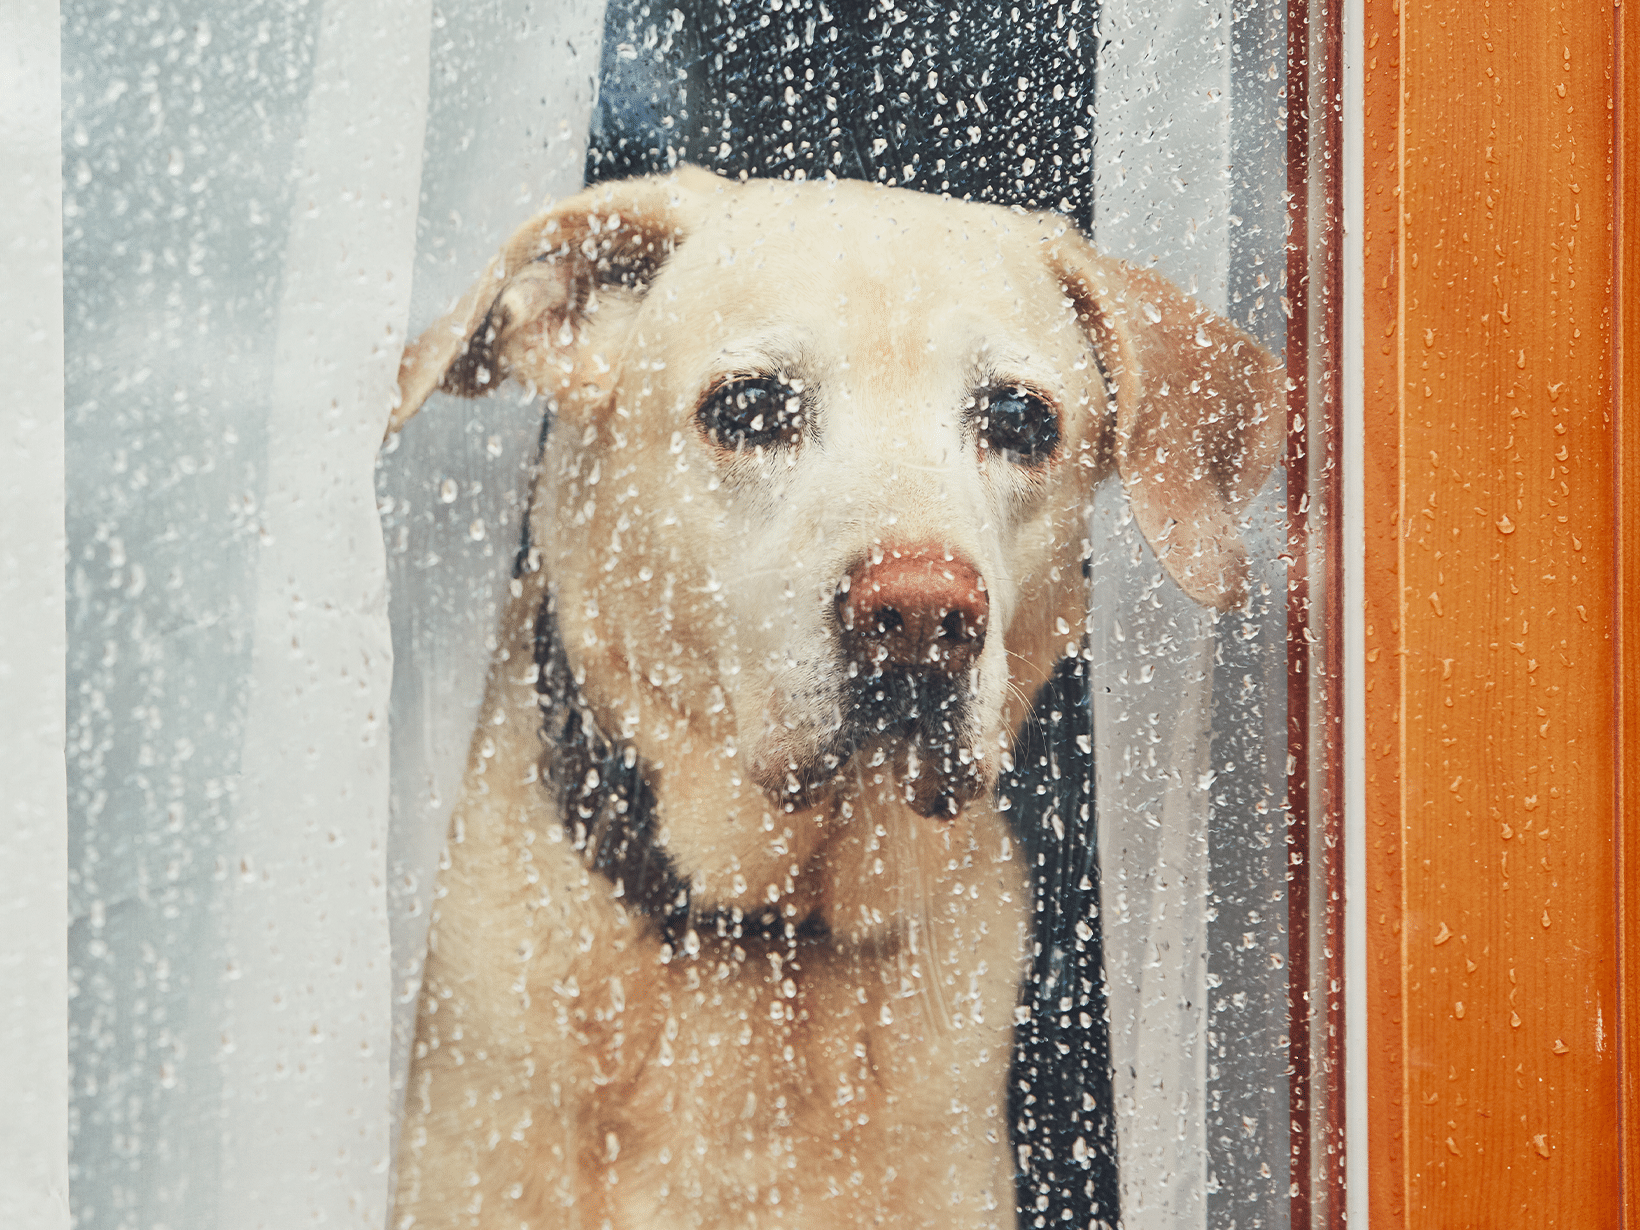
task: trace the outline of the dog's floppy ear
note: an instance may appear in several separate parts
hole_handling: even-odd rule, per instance
[[[1279,361],[1257,342],[1158,275],[1102,256],[1080,240],[1058,254],[1059,272],[1101,362],[1114,406],[1113,454],[1138,525],[1175,582],[1195,601],[1221,610],[1240,606],[1247,593],[1247,552],[1238,525],[1245,503],[1258,492],[1281,453],[1285,428],[1285,376]]]
[[[400,400],[391,417],[388,434],[399,430],[435,390],[473,397],[492,391],[511,373],[554,391],[574,381],[595,314],[637,299],[686,231],[687,202],[717,184],[716,176],[692,167],[674,175],[624,181],[588,190],[542,213],[518,229],[483,274],[449,312],[406,348],[398,376]]]

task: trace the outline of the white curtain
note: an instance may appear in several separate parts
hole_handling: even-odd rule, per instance
[[[408,1069],[431,903],[451,809],[456,801],[517,545],[545,407],[509,385],[480,402],[437,395],[388,447],[379,467],[378,488],[387,540],[395,657],[392,706],[392,827],[388,848],[394,1003],[392,1057],[396,1117]],[[543,17],[532,0],[499,0],[439,14],[434,44],[415,274],[411,288],[411,337],[434,322],[471,284],[512,231],[528,217],[580,189],[601,48],[605,0],[563,0]]]
[[[1123,1223],[1130,1230],[1175,1230],[1207,1224],[1206,1090],[1208,841],[1206,784],[1212,691],[1210,619],[1165,578],[1117,491],[1107,488],[1096,508],[1092,540],[1107,549],[1095,569],[1092,639],[1105,958],[1110,990],[1112,1068]],[[1094,240],[1105,252],[1163,272],[1216,311],[1225,311],[1229,248],[1230,10],[1228,0],[1203,0],[1162,10],[1141,1],[1107,0],[1101,7],[1096,106]]]
[[[1248,540],[1256,581],[1250,616],[1213,616],[1187,600],[1161,570],[1114,481],[1099,492],[1092,520],[1094,606],[1090,620],[1103,921],[1122,1218],[1126,1230],[1189,1230],[1285,1217],[1286,1089],[1278,1037],[1284,1029],[1284,973],[1268,959],[1282,950],[1280,833],[1271,838],[1281,799],[1283,582],[1276,560],[1283,541],[1279,473],[1250,519]],[[1159,271],[1280,351],[1281,333],[1277,284],[1284,253],[1279,61],[1286,26],[1279,8],[1208,0],[1159,5],[1139,0],[1105,0],[1100,6],[1094,153],[1094,240],[1104,252]],[[1253,970],[1257,984],[1210,993],[1222,979],[1210,970],[1210,944],[1235,915],[1248,930],[1236,943],[1259,951],[1235,971]],[[1264,1029],[1239,1043],[1253,1058],[1231,1056],[1215,1033],[1232,992],[1250,992]],[[1212,764],[1214,741],[1230,723],[1257,724],[1243,739],[1262,750],[1245,764]],[[1257,684],[1234,698],[1215,694],[1215,667],[1224,678],[1227,653]],[[1254,813],[1257,795],[1273,796],[1274,806]],[[1227,772],[1240,778],[1225,807]],[[1257,1085],[1257,1099],[1245,1098],[1237,1082]]]
[[[0,245],[0,338],[6,339],[8,393],[0,401],[0,711],[0,1017],[0,1158],[0,1225],[61,1230],[68,1226],[66,1067],[66,786],[64,761],[63,394],[59,27],[56,0],[18,0],[0,10],[0,164],[8,170],[7,219]]]
[[[509,400],[431,405],[405,439],[378,455],[404,339],[444,311],[514,226],[553,198],[578,189],[600,49],[602,0],[540,8],[521,0],[442,13],[425,0],[233,6],[204,0],[115,20],[90,0],[68,0],[62,9],[66,391],[44,390],[65,409],[68,457],[70,1129],[66,1129],[80,1226],[383,1226],[430,891],[482,684],[499,588],[506,584],[541,408]],[[60,724],[3,741],[3,754],[28,757],[33,734],[62,745],[62,650],[37,706]],[[63,1202],[61,1152],[49,1148],[25,1195]],[[53,482],[48,434],[27,437],[39,484]],[[45,534],[39,547],[62,602],[61,543]],[[0,841],[22,840],[33,817],[21,796]],[[61,1062],[29,1087],[61,1096]],[[39,757],[36,772],[49,818],[51,761]],[[1,721],[34,722],[41,714],[8,704]],[[43,146],[56,185],[56,123]],[[30,579],[5,555],[5,584]]]
[[[394,394],[408,314],[426,99],[430,11],[427,2],[327,0],[319,24],[313,75],[293,176],[294,194],[277,318],[251,649],[249,698],[235,819],[228,850],[227,959],[230,969],[221,1016],[224,1146],[218,1226],[253,1228],[320,1223],[377,1227],[387,1214],[390,1133],[390,946],[386,904],[389,763],[388,722],[392,669],[384,554],[374,495],[374,462]]]
[[[473,718],[542,410],[513,400],[432,405],[408,438],[379,455],[402,346],[480,271],[506,233],[550,199],[578,189],[600,48],[602,0],[551,7],[514,0],[442,14],[426,0],[264,5],[198,0],[116,17],[91,0],[5,11],[5,54],[30,49],[51,78],[4,110],[6,149],[45,222],[6,248],[6,287],[60,276],[61,294],[6,303],[7,336],[33,338],[22,399],[7,399],[6,458],[28,472],[0,495],[8,529],[0,573],[14,617],[0,633],[8,791],[0,848],[25,845],[47,865],[7,897],[30,908],[6,934],[8,988],[46,1002],[7,1053],[40,1060],[9,1104],[34,1107],[0,1183],[8,1226],[66,1220],[66,1177],[81,1227],[384,1225],[429,893]],[[62,858],[63,762],[39,751],[64,745],[62,518],[67,507],[68,858]],[[12,510],[44,493],[40,534],[14,536]],[[67,1000],[69,1073],[49,1046]],[[65,860],[70,921],[65,997],[61,906]],[[49,428],[60,420],[68,443],[66,487]],[[45,325],[66,321],[67,374]],[[38,248],[65,263],[32,271]],[[53,41],[64,33],[60,85]],[[14,677],[31,703],[11,702]]]

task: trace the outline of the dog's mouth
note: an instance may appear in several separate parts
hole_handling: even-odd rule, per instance
[[[853,780],[866,792],[896,796],[923,816],[951,819],[986,787],[976,744],[976,694],[991,611],[986,583],[971,559],[939,542],[876,545],[854,560],[838,580],[828,617],[839,670],[829,703],[835,706],[833,727],[820,733],[815,750],[802,766],[788,761],[781,792],[792,806],[813,806],[821,794]]]
[[[888,790],[922,816],[951,820],[985,788],[982,766],[974,751],[972,691],[967,677],[954,677],[938,669],[876,668],[851,660],[839,703],[840,721],[806,765],[790,766],[782,789],[788,801],[799,807],[814,806],[827,794],[854,781],[866,789]]]
[[[967,736],[972,724],[968,682],[940,671],[895,668],[871,671],[851,662],[852,674],[847,683],[843,735],[857,773],[879,767],[869,762],[878,760],[889,768],[903,800],[921,815],[950,819],[983,788],[980,766]]]

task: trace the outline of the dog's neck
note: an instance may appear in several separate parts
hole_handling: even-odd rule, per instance
[[[737,908],[704,912],[692,908],[690,886],[656,838],[656,798],[646,765],[631,743],[610,736],[587,702],[560,635],[550,586],[535,619],[533,638],[537,693],[541,707],[545,745],[540,766],[541,786],[551,792],[567,834],[591,870],[610,881],[615,896],[653,920],[668,944],[687,944],[691,930],[737,940],[792,941],[820,938],[827,930],[820,917],[784,918],[775,906],[747,914]]]

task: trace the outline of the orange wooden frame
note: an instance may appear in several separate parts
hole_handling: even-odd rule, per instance
[[[1626,848],[1621,817],[1637,822],[1640,596],[1636,420],[1622,430],[1618,390],[1640,396],[1636,360],[1640,157],[1635,0],[1614,7],[1567,0],[1366,0],[1365,61],[1366,722],[1369,1140],[1371,1226],[1375,1228],[1515,1225],[1640,1227],[1635,1141],[1636,1065],[1640,958],[1620,937],[1640,913],[1639,849]]]
[[[1640,1229],[1640,11],[1633,2],[1616,8],[1617,35],[1614,113],[1616,140],[1615,306],[1617,314],[1616,397],[1618,440],[1618,502],[1615,510],[1619,569],[1615,611],[1619,650],[1617,733],[1619,788],[1619,934],[1624,1011],[1620,1029],[1623,1121],[1621,1134],[1624,1224],[1630,1230]]]

